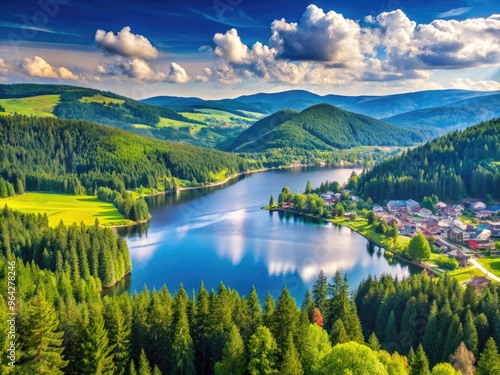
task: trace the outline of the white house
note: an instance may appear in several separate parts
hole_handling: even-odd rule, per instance
[[[426,208],[422,208],[421,210],[420,208],[419,215],[424,218],[428,218],[432,215],[432,211]]]
[[[486,208],[486,204],[482,202],[478,201],[480,202],[475,202],[470,205],[470,208],[475,211],[485,210]]]

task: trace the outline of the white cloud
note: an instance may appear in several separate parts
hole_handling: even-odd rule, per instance
[[[79,77],[70,70],[68,68],[62,67],[55,68],[40,56],[35,56],[32,58],[24,58],[21,68],[25,74],[32,77],[47,78],[58,78],[68,80],[77,80]],[[0,68],[1,70],[1,63]]]
[[[169,73],[167,77],[167,81],[174,83],[186,83],[190,81],[190,77],[187,74],[184,68],[178,64],[174,62],[170,63],[170,68]]]
[[[138,58],[126,59],[119,58],[109,63],[105,64],[105,66],[99,65],[96,69],[97,73],[104,75],[114,76],[117,77],[123,75],[131,79],[138,81],[161,81],[165,80],[166,76],[164,73],[154,71],[146,61]]]
[[[458,78],[450,83],[451,87],[459,89],[471,90],[486,91],[500,90],[500,82],[494,81],[492,80],[474,81],[468,78]]]
[[[154,59],[158,57],[158,51],[147,38],[141,35],[131,33],[131,27],[125,27],[115,35],[112,31],[107,32],[101,29],[97,30],[95,36],[95,40],[98,46],[106,52],[110,54],[131,58]]]
[[[361,63],[363,56],[361,49],[361,29],[358,23],[345,17],[341,14],[332,11],[326,12],[314,5],[309,5],[299,23],[288,22],[284,19],[274,21],[271,26],[272,34],[270,45],[278,51],[279,57],[295,60],[304,60],[321,61],[336,66],[351,66]]]
[[[248,47],[244,44],[242,42],[238,34],[237,30],[233,28],[234,29],[229,30],[224,34],[218,33],[214,35],[213,39],[216,45],[216,47],[214,51],[216,55],[225,59],[233,63],[240,63],[244,62],[247,58],[248,54]]]
[[[458,16],[462,15],[469,12],[471,9],[472,11],[472,7],[462,7],[458,8],[452,9],[451,10],[438,14],[438,16],[436,17],[442,18],[446,18]]]
[[[6,63],[1,57],[0,60],[0,75],[6,75],[10,73],[12,68],[10,65],[11,64]]]
[[[196,81],[199,82],[205,83],[208,82],[208,77],[200,75],[197,75],[196,77]]]
[[[24,70],[28,75],[33,77],[50,78],[58,78],[58,74],[54,68],[42,58],[38,56],[34,56],[33,58],[24,58],[22,66]]]
[[[467,19],[463,21],[449,20],[436,20],[428,24],[418,24],[400,10],[382,13],[375,17],[369,16],[364,19],[363,26],[357,21],[347,19],[341,14],[332,11],[326,12],[314,5],[309,5],[299,22],[289,22],[284,19],[273,21],[269,46],[257,41],[251,48],[243,43],[236,29],[229,30],[224,34],[215,34],[213,54],[217,57],[213,66],[203,75],[222,84],[235,84],[251,80],[262,82],[321,85],[341,85],[358,81],[407,81],[414,84],[437,87],[436,83],[429,81],[436,70],[456,70],[471,67],[491,66],[500,63],[500,15],[493,15],[487,18]]]

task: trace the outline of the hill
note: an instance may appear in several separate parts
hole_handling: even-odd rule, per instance
[[[267,150],[273,148],[313,149],[328,150],[335,148],[342,149],[364,145],[406,146],[423,141],[426,137],[420,131],[409,131],[370,117],[349,112],[327,104],[320,104],[311,107],[298,114],[289,111],[284,114],[280,112],[275,116],[271,116],[257,123],[236,139],[227,149],[233,151],[251,152]]]
[[[79,87],[63,85],[15,84],[11,85],[0,85],[0,105],[5,108],[5,113],[15,113],[28,115],[49,116],[65,119],[85,120],[116,127],[158,139],[177,141],[200,146],[209,147],[236,135],[245,128],[240,126],[229,129],[223,126],[218,127],[206,121],[204,117],[194,116],[190,114],[184,115],[166,107],[159,107],[140,102],[111,92]],[[259,115],[247,115],[242,122],[245,127],[259,119]],[[225,125],[224,116],[219,116],[218,120]]]
[[[375,201],[379,202],[388,199],[406,199],[411,198],[420,200],[425,196],[436,194],[443,200],[457,201],[466,196],[482,198],[489,193],[496,199],[500,199],[500,131],[500,119],[496,119],[467,128],[462,131],[455,131],[378,165],[362,176],[359,181],[359,190],[366,198],[370,197]]]
[[[301,111],[310,106],[317,104],[325,103],[333,105],[349,111],[363,114],[380,119],[411,111],[432,107],[447,105],[461,100],[488,95],[497,94],[500,92],[490,92],[459,90],[433,90],[409,93],[381,96],[354,96],[328,95],[322,96],[303,90],[293,90],[277,93],[261,93],[239,97],[233,100],[251,104],[265,103],[273,105],[280,109],[288,108]]]
[[[443,129],[460,129],[480,122],[489,120],[493,118],[500,117],[500,94],[481,96],[455,102],[444,106],[440,106],[412,111],[383,119],[383,120],[396,125],[405,126],[435,127]]]
[[[192,146],[152,139],[114,128],[83,121],[13,115],[14,116],[0,116],[0,135],[3,141],[0,145],[0,177],[14,185],[22,184],[26,190],[39,191],[73,192],[80,185],[92,194],[100,185],[120,190],[137,188],[141,186],[158,189],[163,189],[173,182],[172,177],[177,177],[179,183],[191,185],[216,181],[220,175],[231,174],[244,171],[251,167],[247,161],[232,154]]]

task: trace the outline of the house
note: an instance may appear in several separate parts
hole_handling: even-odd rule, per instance
[[[447,204],[443,202],[439,202],[435,204],[436,209],[441,210],[442,210],[447,207]]]
[[[420,211],[420,207],[421,208],[419,203],[412,199],[410,199],[405,201],[407,210],[410,214],[412,213],[416,213]]]
[[[457,219],[453,220],[451,227],[458,227],[462,230],[464,231],[468,229],[468,225],[460,220]]]
[[[372,210],[373,210],[373,212],[377,213],[381,213],[385,212],[385,209],[382,207],[378,205],[375,205]]]
[[[457,260],[461,267],[466,267],[468,264],[468,260],[472,257],[470,256],[465,254],[459,250],[452,250],[447,253],[448,257],[453,258]]]
[[[390,212],[401,212],[406,211],[406,202],[403,200],[390,200],[387,205],[387,210]]]
[[[488,210],[481,210],[477,212],[476,215],[477,218],[486,218],[491,216],[495,214],[496,212]]]
[[[484,229],[477,233],[476,237],[474,238],[477,240],[488,240],[491,236],[491,231],[488,229]]]
[[[480,290],[490,285],[492,281],[485,276],[477,276],[470,280],[470,283],[477,289],[475,290]]]
[[[470,209],[476,211],[485,210],[486,208],[486,204],[482,202],[478,201],[479,202],[475,202],[470,205]]]
[[[423,208],[418,211],[418,212],[420,216],[424,218],[428,218],[432,215],[432,211],[426,208]]]
[[[470,234],[466,231],[457,226],[454,226],[449,232],[449,238],[454,241],[458,243],[465,243],[470,241]]]
[[[353,202],[361,201],[359,200],[361,199],[357,196],[354,195],[350,197]]]
[[[379,218],[380,220],[384,220],[389,225],[395,224],[399,225],[399,220],[395,217],[391,215],[386,214],[384,215],[380,215]]]
[[[486,210],[491,211],[495,213],[498,213],[496,212],[500,211],[500,205],[491,205],[493,206],[488,206],[486,209]]]
[[[283,202],[283,208],[293,208],[294,206],[294,204],[292,202],[288,201],[287,202]]]
[[[481,250],[494,250],[494,244],[493,242],[489,240],[471,239],[470,239],[469,243],[469,247],[476,251]]]

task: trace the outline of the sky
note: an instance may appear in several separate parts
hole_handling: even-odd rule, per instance
[[[321,94],[378,95],[434,89],[500,90],[500,3],[496,0],[335,0],[323,1],[229,0],[143,1],[121,0],[0,0],[0,83],[34,82],[67,84],[105,89],[135,98],[144,98],[158,95],[193,96],[211,99],[231,97],[258,92],[273,92],[294,89],[304,89]]]

